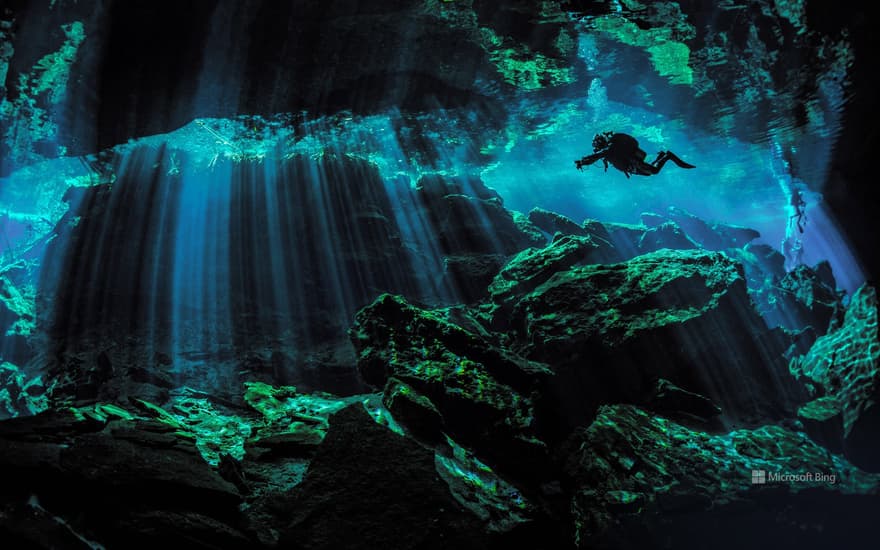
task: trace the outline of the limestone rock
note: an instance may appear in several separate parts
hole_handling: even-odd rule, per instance
[[[459,548],[476,550],[487,547],[487,539],[479,520],[454,500],[446,484],[437,477],[433,453],[375,423],[360,405],[352,405],[331,416],[329,431],[310,466],[304,481],[288,495],[279,495],[273,508],[284,514],[288,524],[282,532],[279,546],[311,550],[344,548],[365,550],[385,547],[399,549],[430,549]]]
[[[700,393],[720,405],[726,417],[740,422],[755,423],[793,413],[797,386],[784,368],[783,347],[761,339],[767,328],[752,307],[740,267],[721,253],[698,250],[675,251],[663,250],[613,265],[589,265],[559,272],[516,303],[512,316],[514,348],[527,357],[548,363],[558,374],[553,380],[562,394],[559,400],[576,408],[570,412],[588,419],[596,403],[641,402],[659,378],[664,378],[687,390]]]
[[[473,446],[502,468],[511,468],[521,473],[542,474],[533,470],[546,459],[546,445],[538,438],[535,425],[536,405],[532,396],[550,375],[544,366],[516,356],[447,320],[437,313],[415,307],[398,296],[384,295],[358,313],[351,331],[352,340],[359,353],[358,367],[368,383],[385,388],[385,401],[392,399],[396,386],[385,384],[392,378],[404,383],[429,401],[441,415],[444,430],[456,439]]]
[[[46,513],[64,520],[74,532],[102,544],[126,546],[133,540],[166,544],[184,537],[196,544],[221,548],[239,548],[250,540],[240,529],[239,494],[235,487],[225,481],[203,460],[189,435],[162,422],[140,419],[117,407],[108,407],[81,414],[74,411],[50,411],[30,417],[21,417],[0,422],[0,479],[4,488],[2,506],[14,506],[27,501],[29,495],[37,495],[41,507]],[[39,525],[12,525],[5,515],[0,522],[0,534],[12,532],[21,540],[38,541],[33,536]]]
[[[861,522],[880,511],[880,476],[862,471],[811,441],[805,434],[770,425],[752,430],[737,430],[718,435],[707,435],[629,405],[602,406],[594,422],[571,437],[566,469],[574,486],[573,507],[578,548],[641,548],[654,546],[659,539],[678,549],[767,547],[801,545],[808,547],[859,547],[871,528]],[[779,475],[798,476],[786,479]]]
[[[744,227],[718,223],[709,223],[686,211],[675,207],[669,207],[668,218],[673,221],[693,240],[703,248],[716,251],[742,247],[760,236],[760,233],[752,229]]]
[[[534,208],[529,212],[528,217],[533,224],[545,232],[552,236],[558,232],[565,235],[584,236],[588,236],[589,232],[583,227],[563,215],[540,208]]]
[[[872,471],[880,471],[880,455],[877,451],[876,439],[880,424],[880,340],[878,336],[878,305],[876,289],[864,284],[852,297],[841,326],[818,339],[808,353],[795,359],[790,366],[793,373],[812,387],[816,400],[802,412],[801,416],[825,426],[825,430],[833,430],[834,423],[842,427],[842,447],[847,458],[859,467]]]
[[[592,254],[599,246],[590,238],[558,234],[550,244],[541,249],[531,248],[519,253],[508,262],[493,280],[489,288],[489,293],[493,302],[501,304],[520,298],[545,282],[557,272],[565,271],[574,266],[589,263]]]

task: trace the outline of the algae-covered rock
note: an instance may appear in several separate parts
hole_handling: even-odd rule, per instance
[[[502,254],[465,254],[463,255],[452,255],[444,258],[444,277],[456,290],[460,298],[468,303],[478,300],[486,296],[488,287],[505,262],[507,257]]]
[[[586,229],[567,217],[557,213],[540,208],[534,208],[528,214],[528,218],[536,227],[552,236],[559,232],[565,235],[571,235],[584,237],[590,235]]]
[[[643,402],[658,378],[664,378],[689,391],[701,393],[719,405],[728,419],[757,424],[770,417],[777,418],[794,411],[787,393],[797,388],[784,368],[781,349],[771,340],[761,340],[766,327],[753,308],[739,266],[721,253],[698,250],[675,251],[665,250],[637,257],[625,263],[576,267],[556,274],[520,300],[513,308],[511,324],[516,348],[526,357],[547,362],[558,373],[553,382],[561,393],[560,402],[575,408],[569,412],[587,419],[596,403]]]
[[[672,548],[723,548],[776,547],[774,541],[787,547],[801,541],[816,549],[814,536],[830,547],[846,547],[865,533],[867,526],[858,527],[859,534],[848,531],[858,524],[850,519],[869,517],[880,509],[880,476],[864,472],[810,440],[805,434],[772,425],[750,430],[739,430],[711,436],[627,405],[602,406],[593,424],[576,432],[570,441],[566,469],[574,486],[572,507],[575,517],[577,547],[584,548],[649,548],[662,539]],[[841,508],[832,513],[816,512],[817,499]]]
[[[434,404],[426,397],[415,391],[411,386],[392,377],[388,381],[383,393],[383,404],[398,422],[406,426],[410,432],[429,441],[439,441],[441,437],[442,421],[441,415]]]
[[[737,294],[744,290],[743,280],[735,264],[720,254],[701,251],[672,251],[666,250],[634,258],[628,262],[609,265],[588,265],[557,273],[518,303],[516,313],[525,324],[526,348],[530,355],[562,358],[588,341],[596,340],[613,347],[632,339],[642,333],[675,324],[680,324],[715,310],[725,302],[740,298]]]
[[[706,250],[720,251],[732,248],[741,248],[761,235],[758,231],[745,227],[720,223],[710,223],[680,208],[670,207],[667,214],[669,219],[673,221],[694,241]]]
[[[248,446],[268,449],[274,452],[297,450],[301,452],[321,443],[328,429],[328,417],[357,399],[356,397],[342,398],[330,394],[319,392],[308,394],[297,393],[296,388],[288,386],[275,387],[261,382],[246,382],[244,401],[262,415],[262,422],[253,423],[253,432],[247,442]]]
[[[14,364],[5,361],[0,363],[0,419],[22,415],[32,415],[44,411],[48,406],[47,389],[40,376],[29,378],[23,370]]]
[[[705,422],[721,414],[721,409],[706,397],[686,390],[675,385],[667,380],[659,378],[647,405],[653,411],[658,412],[667,417],[683,421],[694,420]]]
[[[99,404],[79,409],[53,410],[33,416],[0,421],[0,482],[4,488],[0,506],[18,506],[28,501],[30,495],[37,495],[39,505],[57,519],[63,519],[70,531],[107,547],[130,546],[134,536],[143,545],[160,544],[183,538],[198,546],[221,548],[240,548],[249,544],[248,537],[239,530],[241,497],[235,487],[224,480],[203,460],[191,436],[166,423],[140,417],[122,407],[111,404]],[[0,541],[30,541],[25,547],[55,547],[54,543],[38,537],[39,522],[21,521],[11,525],[9,516],[0,516]],[[32,541],[45,540],[38,546]]]
[[[489,288],[489,293],[493,302],[500,304],[508,303],[530,292],[558,272],[567,270],[575,265],[588,263],[592,252],[599,247],[591,238],[559,234],[550,244],[543,248],[537,249],[532,248],[522,251],[511,259],[494,279]]]
[[[277,495],[271,509],[283,517],[286,523],[281,533],[279,548],[295,547],[312,550],[345,548],[357,549],[393,548],[397,549],[456,548],[477,550],[487,547],[488,541],[482,522],[456,502],[445,483],[438,477],[433,452],[375,423],[360,405],[352,405],[331,416],[329,432],[311,464],[303,482],[287,494]]]
[[[532,395],[550,374],[543,365],[525,360],[491,344],[478,336],[445,319],[440,314],[413,306],[400,297],[384,295],[358,313],[351,331],[352,340],[359,353],[358,367],[368,383],[385,388],[385,400],[391,399],[397,386],[385,384],[393,377],[429,400],[440,413],[444,428],[450,435],[478,448],[507,467],[527,471],[545,458],[545,444],[536,437],[535,404]]]
[[[873,287],[864,285],[855,292],[848,306],[841,326],[816,340],[808,353],[793,360],[790,366],[792,373],[812,386],[821,402],[814,402],[803,410],[805,418],[824,425],[823,430],[834,430],[835,423],[842,423],[842,446],[847,457],[855,464],[871,471],[880,471],[880,456],[876,444],[877,435],[880,431],[880,340],[878,336],[878,304],[876,291]]]
[[[448,255],[477,254],[512,254],[531,246],[544,245],[545,239],[536,228],[529,227],[523,215],[517,216],[505,209],[499,199],[480,199],[464,195],[446,195],[432,205],[426,214],[432,225],[442,252]]]

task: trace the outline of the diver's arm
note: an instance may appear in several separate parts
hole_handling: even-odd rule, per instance
[[[605,150],[586,156],[579,160],[576,160],[575,163],[578,169],[580,169],[584,166],[590,165],[605,157],[606,152]]]

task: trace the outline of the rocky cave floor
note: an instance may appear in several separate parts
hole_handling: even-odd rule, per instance
[[[12,417],[0,423],[0,538],[5,548],[133,548],[185,543],[188,548],[416,549],[479,548],[868,548],[880,506],[880,447],[876,443],[880,381],[876,291],[867,285],[844,299],[827,264],[785,271],[780,252],[755,242],[756,231],[706,222],[679,210],[644,215],[639,225],[572,220],[538,208],[526,215],[505,209],[501,197],[477,181],[425,176],[412,191],[412,207],[429,220],[444,258],[443,277],[458,288],[461,303],[429,304],[381,280],[338,339],[325,338],[297,368],[311,373],[286,384],[277,375],[291,358],[268,345],[258,354],[202,358],[208,364],[229,366],[238,374],[214,391],[177,383],[171,353],[146,349],[144,337],[128,334],[110,346],[108,336],[61,347],[15,302],[16,281],[26,277],[24,264],[3,267],[4,330],[26,320],[39,327],[26,339],[29,363],[47,366],[40,378],[7,361],[0,368],[3,406]],[[372,194],[364,192],[345,214],[362,234],[380,235],[369,250],[338,250],[355,272],[381,273],[407,244],[395,236],[387,204],[368,203]],[[90,216],[99,216],[109,189],[102,185],[76,191],[90,195],[76,225],[67,214],[58,224],[59,242],[75,242]],[[370,171],[360,160],[337,159],[343,170]]]

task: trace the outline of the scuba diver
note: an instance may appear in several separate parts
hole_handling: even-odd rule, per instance
[[[649,163],[645,162],[646,152],[640,148],[637,140],[628,134],[609,132],[596,134],[592,142],[594,153],[574,162],[578,170],[592,164],[601,159],[607,172],[609,164],[621,171],[629,178],[631,174],[650,176],[658,173],[669,159],[682,168],[691,169],[696,167],[685,162],[669,151],[661,151],[653,162]]]
[[[795,221],[796,226],[800,233],[804,233],[804,225],[806,221],[806,215],[805,210],[806,204],[801,193],[798,189],[793,189],[790,199],[790,204],[793,208],[795,213],[789,217],[790,221]]]

